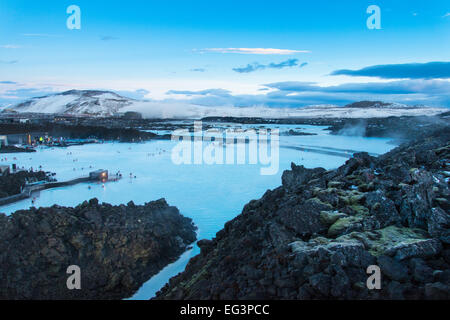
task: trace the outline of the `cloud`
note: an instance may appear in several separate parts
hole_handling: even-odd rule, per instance
[[[146,95],[147,95],[151,92],[145,89],[138,89],[134,91],[119,90],[115,90],[113,91],[122,96],[123,96],[137,100],[140,100],[145,99]],[[102,90],[108,91],[108,89],[104,89]]]
[[[258,63],[249,64],[245,67],[233,68],[232,70],[239,73],[248,73],[253,72],[258,70],[271,69],[279,69],[297,66],[298,64],[298,59],[289,59],[280,63],[272,63],[265,65]]]
[[[0,45],[0,48],[11,49],[17,49],[22,47],[23,46],[12,44],[7,44],[3,45]]]
[[[349,83],[331,86],[319,86],[318,84],[310,82],[281,82],[266,84],[267,88],[278,89],[267,94],[272,105],[282,101],[289,101],[294,105],[305,103],[310,104],[344,104],[352,101],[365,100],[380,100],[411,104],[427,104],[435,106],[442,106],[446,107],[450,106],[450,82],[443,80],[430,80],[417,79],[413,80],[401,80],[382,83],[378,82],[360,83]]]
[[[224,96],[230,96],[231,92],[228,90],[222,89],[218,88],[220,89],[209,89],[198,91],[177,90],[170,90],[166,93],[169,95],[177,95],[196,96],[207,96],[209,95],[226,97]]]
[[[385,83],[374,82],[366,83],[349,83],[333,86],[319,86],[315,83],[309,82],[298,82],[292,81],[267,84],[265,86],[273,89],[277,89],[281,91],[302,93],[303,92],[315,92],[338,93],[358,93],[381,94],[416,94],[420,93],[431,94],[444,94],[450,92],[450,82],[442,80],[403,80],[399,81],[393,81]]]
[[[17,84],[17,82],[9,81],[0,81],[0,84]]]
[[[443,107],[450,106],[450,82],[443,80],[403,80],[384,83],[350,83],[333,86],[320,86],[316,83],[310,82],[282,82],[266,84],[264,88],[272,90],[259,90],[259,94],[233,94],[229,91],[224,89],[210,89],[198,91],[186,91],[172,90],[167,93],[173,95],[180,95],[179,99],[174,100],[178,103],[183,102],[187,104],[211,107],[224,106],[243,107],[262,106],[286,108],[292,108],[310,105],[321,105],[325,104],[338,105],[345,105],[356,101],[367,100],[378,100],[402,103],[413,105],[420,104]]]
[[[22,87],[17,88],[17,84],[15,82],[14,84],[16,88],[12,89],[8,88],[4,90],[0,90],[0,105],[4,106],[13,105],[26,100],[36,97],[40,97],[55,93],[52,88],[44,87],[46,88],[20,88]]]
[[[29,37],[62,37],[59,35],[50,34],[34,33],[24,33],[26,34],[22,34],[22,36]]]
[[[208,53],[206,52],[215,53],[225,53],[246,54],[269,55],[290,55],[300,53],[311,53],[307,50],[296,50],[286,49],[264,48],[205,48],[207,49],[195,50],[193,51],[198,51],[202,53]]]
[[[118,40],[119,38],[112,36],[102,36],[101,35],[100,40],[105,41],[107,41]]]
[[[151,92],[145,89],[139,89],[134,92],[145,95],[150,93]]]
[[[19,62],[18,60],[6,60],[8,61],[4,60],[0,60],[0,64],[15,64]]]
[[[429,62],[427,63],[414,63],[402,64],[376,65],[367,67],[357,70],[346,70],[348,69],[337,70],[331,73],[331,75],[363,76],[370,77],[376,77],[386,79],[399,79],[403,78],[412,79],[439,79],[450,78],[450,62]]]
[[[291,59],[287,60],[277,64],[278,63],[271,63],[266,67],[270,68],[281,69],[283,68],[297,66],[298,64],[298,59]]]
[[[445,18],[450,16],[450,12],[448,12],[441,17]]]
[[[203,68],[193,68],[195,69],[191,69],[190,71],[195,72],[204,72],[207,70]]]
[[[245,67],[243,67],[233,68],[232,70],[239,73],[248,73],[253,72],[259,70],[265,69],[266,67],[267,66],[257,63],[252,63],[254,64],[249,64]]]
[[[298,67],[302,68],[308,65],[308,64],[309,63],[305,62],[303,63]]]

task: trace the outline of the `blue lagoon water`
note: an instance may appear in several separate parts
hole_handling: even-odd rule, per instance
[[[0,211],[9,214],[17,210],[32,207],[51,206],[55,204],[66,206],[75,206],[86,200],[96,197],[99,201],[116,205],[132,201],[136,204],[141,204],[164,197],[169,204],[177,207],[183,215],[192,218],[198,229],[198,239],[212,238],[226,223],[240,213],[244,205],[251,200],[260,198],[267,190],[278,187],[281,183],[282,172],[290,167],[291,162],[308,167],[323,167],[327,169],[335,168],[343,164],[351,155],[347,150],[366,151],[375,154],[385,153],[394,147],[388,139],[340,136],[330,135],[324,127],[300,125],[280,125],[276,126],[282,133],[292,129],[302,128],[303,131],[318,134],[313,136],[280,136],[279,169],[275,175],[264,176],[260,174],[261,165],[175,165],[171,159],[171,151],[177,142],[167,141],[155,141],[137,144],[119,143],[94,144],[67,148],[41,149],[31,154],[10,154],[3,156],[3,163],[16,163],[21,167],[38,169],[42,165],[42,170],[56,172],[56,178],[60,181],[83,176],[96,169],[107,169],[111,174],[120,171],[123,176],[122,180],[104,184],[98,183],[82,184],[43,191],[37,195],[34,204],[28,199],[13,204],[0,207]],[[199,247],[194,247],[145,283],[131,299],[149,299],[173,276],[184,270],[189,259],[199,253]],[[311,151],[312,149],[338,151],[342,155],[332,155]]]

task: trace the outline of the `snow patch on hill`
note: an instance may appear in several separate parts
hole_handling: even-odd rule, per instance
[[[115,93],[106,91],[78,90],[72,90],[57,94],[35,98],[29,100],[8,109],[17,112],[57,114],[71,114],[78,115],[85,114],[101,116],[110,116],[118,113],[123,108],[132,104],[135,100],[123,97]]]

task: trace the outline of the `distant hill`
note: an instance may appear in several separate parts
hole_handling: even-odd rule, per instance
[[[379,101],[359,101],[361,102],[356,102],[346,105],[345,108],[381,108],[389,109],[387,108],[396,109],[415,109],[423,107],[421,106],[411,106],[403,104],[395,103],[390,103]]]
[[[45,113],[54,114],[70,114],[79,115],[83,114],[101,116],[110,116],[116,114],[123,108],[132,104],[135,100],[121,96],[113,92],[108,91],[90,90],[72,90],[47,96],[33,98],[24,102],[9,108],[4,111],[7,112]]]

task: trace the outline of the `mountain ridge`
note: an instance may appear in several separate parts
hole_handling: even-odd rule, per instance
[[[85,115],[105,117],[117,115],[129,111],[137,111],[150,118],[154,117],[167,118],[200,118],[210,116],[261,117],[262,114],[266,118],[289,118],[293,117],[314,118],[365,118],[399,116],[436,115],[448,111],[448,109],[423,106],[412,106],[403,104],[378,101],[359,101],[344,106],[326,105],[313,105],[295,108],[278,108],[262,106],[240,107],[210,106],[196,105],[185,102],[149,101],[137,100],[122,96],[112,91],[102,90],[69,90],[63,92],[34,98],[4,109],[4,113],[33,113],[54,114]]]
[[[17,112],[67,114],[80,115],[84,114],[88,115],[107,116],[111,116],[118,113],[120,109],[130,105],[136,100],[124,97],[111,91],[95,90],[69,90],[64,92],[38,97],[32,98],[26,101],[4,110],[7,112]]]

